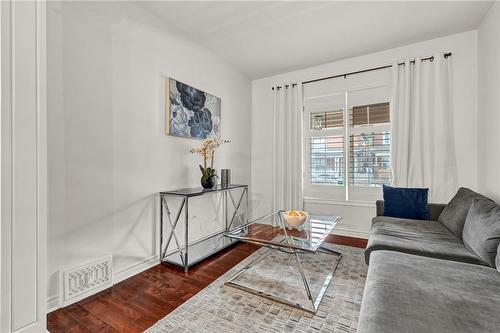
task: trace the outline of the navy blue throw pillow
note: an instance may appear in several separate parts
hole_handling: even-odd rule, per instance
[[[428,188],[400,188],[383,185],[384,212],[384,216],[413,219],[428,220],[429,216],[428,211]]]

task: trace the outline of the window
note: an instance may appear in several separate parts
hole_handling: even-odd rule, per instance
[[[313,184],[319,184],[344,185],[344,139],[342,135],[331,135],[333,136],[319,137],[310,137],[310,165],[309,169],[310,173],[310,182]]]
[[[322,109],[309,113],[309,135],[308,149],[309,155],[308,159],[309,163],[309,173],[308,178],[310,183],[316,185],[324,185],[343,186],[345,181],[344,136],[344,108],[328,110]]]
[[[389,123],[389,102],[383,103],[378,103],[370,105],[354,106],[349,110],[350,114],[350,126],[353,127],[357,126],[378,124]]]
[[[378,186],[390,183],[390,171],[389,167],[390,147],[390,132],[366,132],[361,134],[351,135],[350,140],[350,161],[349,163],[350,175],[349,179],[352,186]]]
[[[331,200],[372,200],[378,197],[381,185],[390,183],[390,146],[391,142],[390,127],[390,91],[388,86],[380,86],[337,93],[304,100],[305,117],[304,166],[304,188],[306,197],[320,198]]]
[[[351,132],[349,146],[349,181],[351,186],[379,186],[390,183],[390,132],[388,127],[389,121],[389,102],[358,106],[353,107],[349,110],[350,116],[350,124]]]
[[[342,128],[344,125],[343,109],[339,110],[319,112],[314,112],[310,114],[310,129],[315,130],[320,130],[332,128]]]

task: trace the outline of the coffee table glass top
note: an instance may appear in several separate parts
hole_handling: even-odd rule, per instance
[[[340,220],[339,216],[325,216],[309,214],[305,223],[299,227],[290,227],[283,216],[283,211],[277,211],[272,213],[245,224],[245,225],[234,228],[224,234],[228,237],[260,245],[283,250],[299,250],[309,252],[317,252],[325,240],[328,235],[335,227]],[[250,225],[261,223],[272,222],[273,220],[277,223],[279,234],[284,235],[281,239],[270,240],[257,233],[249,235],[245,233],[245,229]]]

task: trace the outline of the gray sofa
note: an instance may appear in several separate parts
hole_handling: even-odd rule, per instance
[[[391,250],[411,254],[423,255],[423,256],[457,261],[476,264],[485,264],[480,258],[466,248],[462,240],[449,230],[445,225],[438,221],[440,215],[446,205],[442,204],[429,204],[429,216],[430,220],[425,221],[419,220],[403,219],[383,216],[383,200],[377,201],[377,216],[372,219],[372,226],[369,239],[365,253],[365,260],[368,265],[372,252],[378,250]]]
[[[461,188],[449,205],[429,204],[429,221],[402,219],[383,216],[383,201],[377,201],[377,215],[372,221],[372,227],[365,255],[366,262],[369,266],[359,321],[358,333],[400,332],[454,332],[500,332],[500,245],[496,244],[496,263],[488,259],[487,255],[491,255],[491,249],[484,251],[463,241],[471,238],[469,230],[471,222],[467,221],[469,227],[464,229],[465,222],[473,200],[483,199],[487,201],[474,201],[475,206],[482,202],[487,204],[492,201],[470,190]],[[497,237],[500,224],[497,211],[493,210],[497,224],[493,238],[480,234],[476,238],[485,237],[487,243]]]

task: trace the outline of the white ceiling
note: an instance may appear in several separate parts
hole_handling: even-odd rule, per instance
[[[189,2],[176,1],[172,2],[140,2],[149,10],[157,15],[190,39],[224,58],[249,77],[253,79],[356,56],[469,30],[476,28],[493,3],[480,1],[468,2],[459,1],[427,2],[410,1],[402,2],[324,2],[309,1],[289,2],[265,1],[233,1]]]

